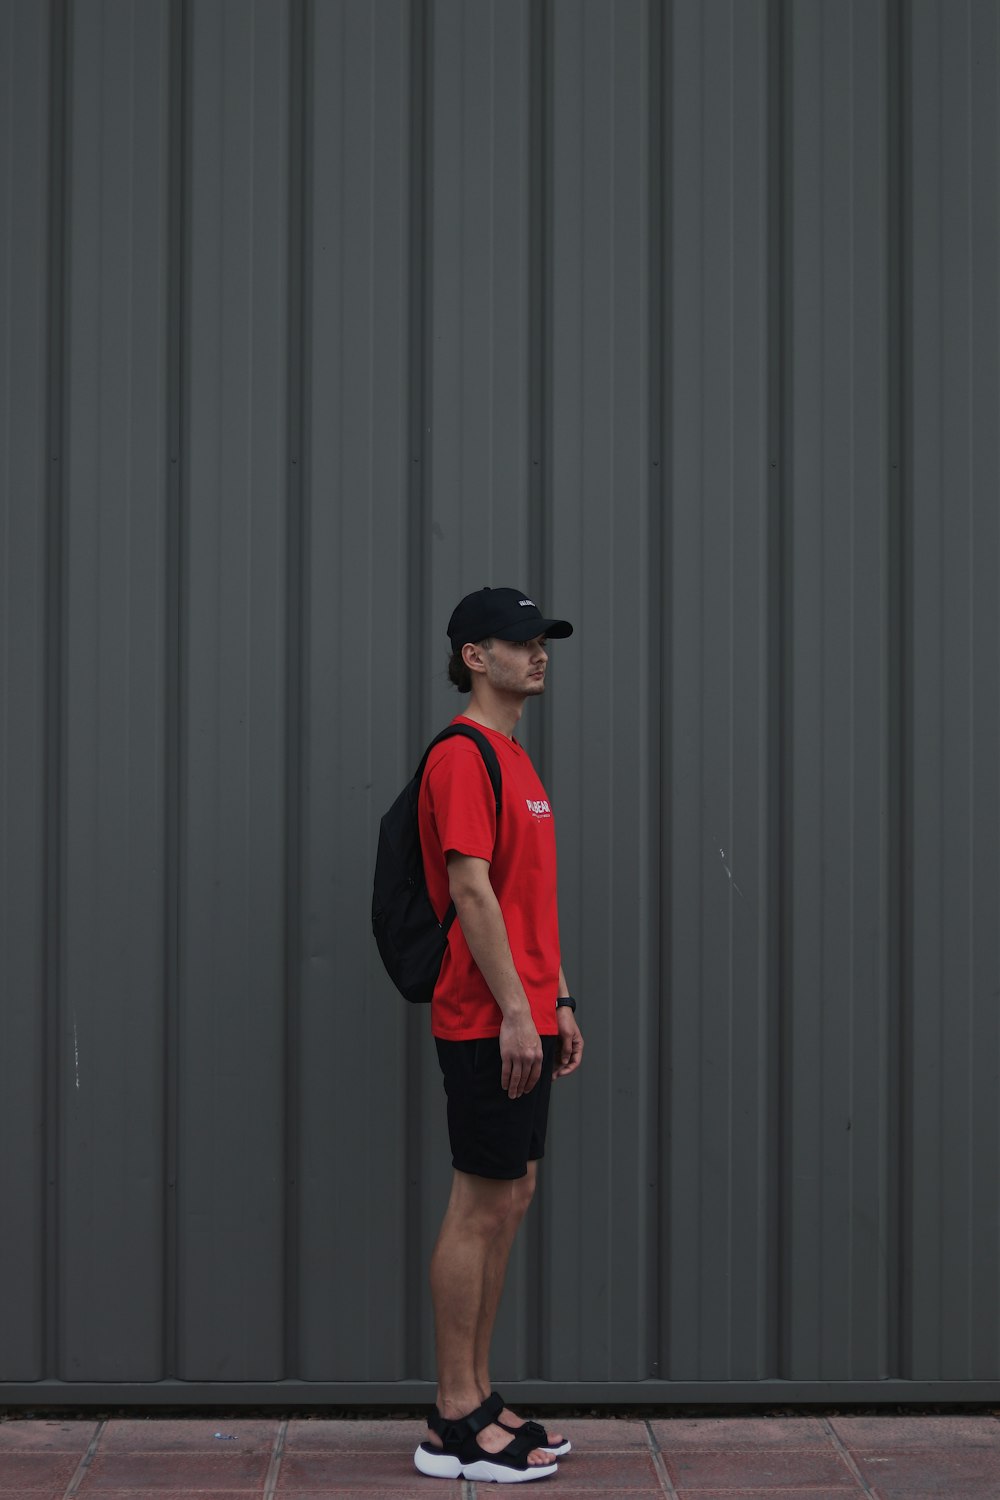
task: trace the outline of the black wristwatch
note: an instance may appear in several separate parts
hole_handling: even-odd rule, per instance
[[[557,998],[556,1009],[567,1005],[575,1014],[576,1006],[576,1000],[571,996],[562,996]]]

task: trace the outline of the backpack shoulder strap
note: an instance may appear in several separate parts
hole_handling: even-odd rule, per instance
[[[502,797],[502,780],[499,761],[495,751],[487,736],[471,725],[459,724],[451,724],[436,736],[425,752],[414,778],[418,785],[422,779],[427,760],[432,749],[444,740],[455,737],[462,737],[470,739],[476,743],[485,764],[494,792],[497,816],[500,812]]]

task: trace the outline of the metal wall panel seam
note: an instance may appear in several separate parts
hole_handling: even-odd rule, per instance
[[[425,543],[429,520],[430,488],[430,450],[433,287],[431,229],[433,205],[433,0],[412,0],[410,45],[409,280],[408,374],[409,388],[409,522],[407,545],[410,559],[408,608],[410,627],[407,638],[409,695],[405,705],[407,766],[400,768],[402,782],[418,763],[428,726],[424,687],[430,644],[427,633],[427,599],[429,564]],[[410,1014],[405,1017],[406,1137],[402,1145],[406,1163],[407,1197],[405,1263],[414,1268],[421,1264],[424,1232],[421,1162],[422,1120],[425,1104],[422,1082],[422,1017]],[[406,1305],[406,1369],[417,1370],[421,1365],[425,1296],[411,1294]]]
[[[912,1320],[909,1311],[913,1296],[909,1230],[912,1225],[915,1182],[912,1121],[914,1036],[913,1031],[913,802],[914,788],[912,734],[907,729],[914,724],[913,690],[914,666],[911,620],[913,608],[912,467],[914,415],[913,404],[913,250],[909,227],[913,218],[913,134],[910,125],[913,82],[912,23],[909,6],[894,0],[898,16],[894,31],[897,38],[897,197],[895,205],[896,289],[894,312],[897,323],[895,400],[898,591],[896,613],[898,679],[897,720],[899,782],[896,803],[898,829],[897,866],[898,951],[897,956],[899,1031],[896,1051],[898,1158],[895,1186],[898,1222],[898,1242],[896,1254],[896,1359],[892,1367],[908,1378],[913,1368]]]
[[[62,1122],[61,1053],[62,1019],[65,821],[65,561],[64,550],[66,478],[64,469],[69,248],[66,233],[72,167],[69,132],[69,55],[71,43],[67,0],[52,0],[49,136],[50,161],[49,236],[49,310],[47,451],[50,461],[46,508],[47,542],[46,608],[46,930],[44,983],[46,1026],[45,1107],[47,1182],[45,1226],[45,1368],[56,1372],[61,1331],[60,1282],[62,1234],[59,1198]]]
[[[0,997],[0,1135],[11,1144],[0,1166],[0,1200],[10,1207],[0,1246],[0,1286],[16,1289],[16,1301],[5,1321],[0,1367],[4,1379],[45,1374],[46,1071],[47,827],[47,678],[49,635],[48,502],[52,471],[49,440],[51,373],[49,322],[52,43],[48,10],[22,0],[6,6],[0,25],[0,96],[5,101],[0,129]]]
[[[907,370],[912,353],[907,344],[909,268],[906,223],[909,190],[907,117],[909,74],[907,62],[908,11],[902,0],[887,0],[887,116],[888,198],[885,278],[888,300],[886,364],[888,384],[888,438],[889,480],[887,636],[889,653],[887,716],[889,727],[888,760],[890,784],[887,838],[887,880],[889,939],[888,985],[889,989],[888,1103],[890,1140],[888,1183],[890,1232],[887,1369],[905,1376],[907,1365],[902,1343],[906,1282],[903,1254],[903,1220],[908,1171],[912,1171],[903,1084],[908,1033],[907,980],[907,932],[910,909],[907,801],[910,781],[905,727],[908,717],[909,635],[906,622],[909,605],[908,540],[905,505],[907,434],[910,418]]]
[[[165,1377],[175,1378],[178,1371],[178,1284],[179,1229],[177,1208],[180,1028],[180,892],[181,866],[184,637],[184,512],[187,472],[187,434],[185,426],[187,339],[186,335],[190,212],[190,0],[181,0],[170,7],[168,248],[167,415],[168,464],[166,549],[165,774],[164,815],[165,880],[163,897],[166,965],[163,1052],[164,1082],[164,1217],[163,1360]]]
[[[940,311],[933,298],[941,273],[941,218],[937,195],[942,170],[937,133],[943,109],[939,61],[941,45],[939,9],[925,2],[908,13],[909,58],[910,218],[903,231],[910,248],[911,298],[908,337],[913,356],[910,372],[910,483],[907,488],[911,532],[910,565],[912,610],[909,619],[911,674],[910,796],[906,811],[911,851],[911,928],[913,939],[908,1000],[907,1107],[905,1122],[911,1144],[907,1167],[921,1179],[906,1196],[907,1304],[904,1311],[910,1374],[940,1365],[940,1341],[924,1322],[924,1310],[940,1303],[942,1278],[939,1216],[925,1207],[940,1179],[940,1085],[929,1065],[921,1068],[923,1088],[917,1089],[918,1064],[932,1051],[936,1068],[941,1047],[924,996],[928,978],[941,985],[940,834],[931,815],[922,815],[940,778],[941,724],[931,711],[940,680],[940,583],[935,566],[942,550],[937,518],[928,516],[924,498],[928,476],[940,496],[944,489],[939,434]]]
[[[373,8],[361,0],[317,8],[312,16],[310,148],[312,163],[307,250],[307,504],[309,592],[303,846],[304,878],[301,1056],[302,1113],[300,1374],[384,1376],[403,1373],[409,1284],[397,1269],[407,1234],[406,1010],[391,996],[370,940],[367,882],[378,816],[408,768],[409,495],[412,481],[408,334],[409,296],[411,12],[398,0]],[[349,1026],[353,1063],[336,1089],[329,1084]]]
[[[283,1363],[284,1296],[274,1274],[284,1246],[284,1021],[283,1016],[285,724],[286,514],[281,491],[287,471],[287,330],[288,12],[277,6],[192,9],[192,224],[190,378],[191,523],[185,557],[189,569],[188,618],[192,644],[185,681],[186,753],[183,903],[181,1176],[179,1180],[182,1368],[197,1376],[208,1366],[237,1378],[271,1373]]]
[[[769,649],[770,708],[769,739],[772,769],[768,788],[771,804],[770,865],[771,933],[769,963],[775,997],[771,1035],[777,1073],[768,1116],[773,1148],[770,1203],[771,1251],[769,1374],[779,1375],[787,1364],[788,1309],[785,1291],[791,1269],[784,1227],[788,1214],[789,1194],[786,1164],[789,1147],[787,1084],[788,1075],[788,1016],[791,1004],[790,951],[793,915],[790,871],[791,819],[787,789],[791,782],[793,746],[790,723],[791,643],[789,630],[791,523],[786,475],[790,464],[789,409],[792,397],[789,378],[792,329],[789,273],[792,252],[789,171],[791,99],[788,67],[790,18],[784,0],[768,0],[769,58],[768,154],[769,360],[768,405],[771,524],[771,611]]]
[[[86,4],[75,11],[72,61],[74,182],[68,209],[74,247],[69,282],[67,448],[67,818],[64,988],[71,1026],[64,1028],[64,1175],[60,1191],[66,1233],[61,1270],[64,1325],[59,1349],[67,1372],[151,1378],[162,1370],[160,1301],[163,1245],[161,1045],[163,1021],[163,676],[167,273],[164,228],[168,204],[168,7],[159,0],[139,10],[116,11]]]
[[[975,816],[969,878],[973,901],[970,959],[976,1030],[971,1059],[973,1103],[970,1124],[977,1179],[974,1194],[976,1220],[971,1234],[971,1320],[970,1375],[988,1373],[1000,1363],[1000,1309],[997,1304],[994,1271],[1000,1257],[1000,1226],[987,1201],[1000,1172],[995,1058],[1000,1050],[1000,1015],[995,1002],[1000,992],[1000,936],[995,916],[1000,902],[1000,774],[995,753],[1000,734],[1000,632],[997,609],[997,560],[1000,556],[996,497],[1000,489],[1000,435],[996,417],[1000,404],[1000,277],[1000,196],[996,190],[1000,171],[1000,13],[996,5],[977,0],[972,13],[968,66],[971,100],[968,149],[970,192],[970,405],[968,434],[974,518],[970,549],[971,588],[970,615],[974,741],[971,756],[975,780]]]
[[[996,872],[982,861],[981,829],[995,822],[995,670],[980,664],[994,649],[995,625],[979,625],[982,594],[995,599],[995,550],[995,373],[996,276],[995,184],[995,70],[983,62],[996,47],[995,7],[954,7],[944,27],[941,12],[921,5],[913,10],[914,108],[913,485],[914,776],[913,1089],[912,1143],[922,1166],[921,1191],[912,1200],[913,1336],[916,1368],[969,1374],[983,1355],[981,1329],[995,1323],[994,1224],[976,1222],[985,1184],[996,1182],[993,1163],[995,1082],[983,1082],[978,1069],[996,1054],[995,1006],[980,1000],[996,990],[995,922]],[[972,40],[979,18],[989,20],[988,41]],[[979,169],[989,185],[984,194],[974,176]]]
[[[792,1084],[797,1142],[792,1161],[797,1199],[789,1223],[798,1275],[792,1286],[796,1371],[818,1356],[823,1374],[875,1373],[884,1360],[884,1202],[878,1187],[885,1152],[885,753],[885,377],[879,355],[884,352],[885,42],[882,8],[860,12],[857,27],[832,25],[829,11],[803,4],[795,9],[794,297],[796,406],[792,428],[797,536],[794,552],[795,728],[800,758],[792,789],[796,824],[792,857],[798,911],[793,966],[796,994]]]
[[[649,546],[650,653],[647,685],[650,736],[647,795],[650,827],[658,831],[650,841],[651,886],[646,911],[647,962],[650,979],[647,1007],[646,1085],[650,1099],[647,1225],[649,1240],[646,1289],[648,1374],[657,1378],[668,1363],[664,1320],[670,1305],[661,1287],[669,1275],[669,1243],[665,1222],[670,1202],[670,1153],[667,1144],[669,1076],[671,907],[669,837],[662,827],[666,802],[662,788],[671,786],[672,700],[668,673],[672,650],[671,615],[665,584],[671,576],[668,476],[672,459],[671,413],[673,366],[670,356],[672,210],[672,125],[666,82],[672,75],[673,4],[650,0],[648,11],[648,283],[649,291],[648,470],[650,527]]]
[[[287,434],[286,493],[287,540],[285,709],[286,727],[284,976],[285,1124],[284,1346],[285,1374],[300,1372],[300,1272],[301,1204],[299,1185],[302,1169],[301,1074],[303,894],[305,690],[308,642],[309,595],[307,523],[304,488],[306,425],[306,379],[307,301],[306,248],[310,241],[307,220],[311,198],[312,138],[307,126],[312,106],[310,56],[312,8],[305,0],[290,0],[288,60],[288,185],[286,430]]]

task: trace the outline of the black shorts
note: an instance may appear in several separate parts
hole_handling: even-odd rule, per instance
[[[447,1099],[447,1117],[454,1166],[459,1171],[495,1179],[516,1179],[526,1175],[527,1163],[543,1157],[556,1041],[556,1036],[543,1036],[542,1072],[532,1091],[512,1100],[502,1088],[499,1037],[461,1041],[436,1040]]]

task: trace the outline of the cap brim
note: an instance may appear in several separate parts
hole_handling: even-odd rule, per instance
[[[544,635],[550,638],[565,638],[573,634],[573,625],[564,620],[544,620],[532,619],[493,633],[497,638],[513,641],[523,641],[532,640],[537,636]]]

